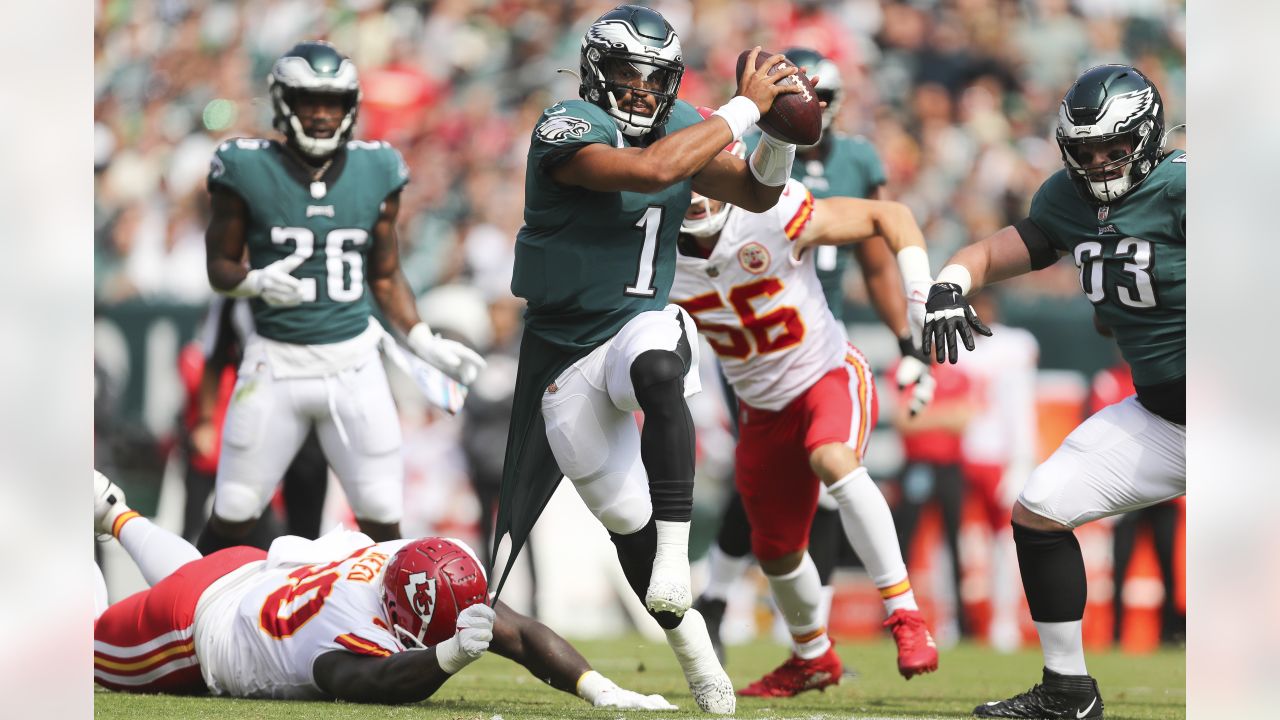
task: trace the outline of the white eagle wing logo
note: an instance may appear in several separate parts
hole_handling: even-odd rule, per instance
[[[1109,133],[1117,133],[1134,121],[1151,110],[1155,100],[1151,88],[1144,89],[1127,93],[1110,98],[1104,104],[1098,126],[1110,127]]]
[[[537,127],[536,133],[537,137],[546,142],[553,143],[558,143],[571,138],[580,138],[593,128],[591,123],[580,118],[566,115],[557,115],[546,119]]]

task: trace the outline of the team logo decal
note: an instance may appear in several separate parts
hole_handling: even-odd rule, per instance
[[[1099,223],[1105,222],[1109,216],[1109,206],[1100,206],[1097,210],[1097,219]]]
[[[583,119],[566,115],[558,115],[545,120],[537,127],[536,135],[545,142],[556,143],[572,138],[583,137],[592,127],[591,123]]]
[[[210,176],[213,178],[219,178],[224,175],[226,170],[224,162],[219,155],[215,154],[211,159]]]
[[[739,262],[744,269],[753,274],[759,274],[763,272],[769,267],[771,258],[769,251],[762,244],[755,242],[751,242],[741,248],[738,253]]]
[[[436,578],[428,578],[426,571],[409,575],[408,581],[404,588],[405,595],[409,600],[413,611],[422,619],[424,628],[429,625],[434,611],[436,600]]]

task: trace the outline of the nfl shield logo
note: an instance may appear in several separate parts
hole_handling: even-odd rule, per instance
[[[1100,206],[1097,211],[1097,219],[1099,223],[1105,222],[1109,216],[1109,206]]]

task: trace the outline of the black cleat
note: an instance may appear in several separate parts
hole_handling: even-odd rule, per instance
[[[709,598],[705,596],[699,596],[693,606],[702,616],[706,625],[715,654],[722,667],[725,665],[726,659],[724,646],[720,636],[721,626],[726,606],[726,601],[719,599]]]
[[[1103,718],[1103,701],[1098,690],[1096,680],[1090,676],[1072,676],[1059,674],[1044,668],[1043,673],[1043,682],[1034,686],[1028,691],[1002,701],[992,701],[976,707],[973,712],[975,717],[996,718],[1051,719],[1065,718],[1071,720],[1098,719]]]

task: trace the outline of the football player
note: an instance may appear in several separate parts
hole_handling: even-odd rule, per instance
[[[1017,718],[1101,718],[1104,706],[1095,680],[1087,672],[1082,644],[1082,620],[1086,597],[1086,576],[1080,547],[1072,531],[1078,525],[1185,495],[1185,310],[1186,288],[1185,207],[1185,151],[1165,149],[1164,109],[1158,89],[1143,73],[1127,65],[1103,65],[1084,71],[1066,93],[1059,110],[1057,139],[1065,167],[1046,180],[1033,198],[1029,217],[959,251],[940,273],[928,296],[924,350],[934,347],[938,361],[958,361],[957,334],[967,350],[974,350],[972,333],[991,334],[964,298],[985,285],[1046,267],[1069,254],[1078,267],[1081,287],[1100,321],[1112,330],[1123,356],[1132,368],[1136,394],[1102,410],[1077,427],[1050,457],[1033,471],[1012,510],[1012,525],[1023,586],[1044,654],[1043,681],[1025,693],[975,707],[975,716]]]
[[[843,101],[844,89],[838,66],[814,49],[790,48],[782,53],[811,77],[820,77],[817,98],[827,103],[822,115],[822,135],[817,145],[797,147],[797,158],[790,177],[803,183],[815,198],[848,197],[887,200],[885,172],[877,151],[864,137],[850,137],[831,129]],[[820,245],[814,248],[814,263],[827,305],[836,321],[843,327],[844,307],[843,279],[851,253],[857,258],[873,309],[897,336],[902,357],[896,377],[901,388],[911,387],[911,413],[918,412],[932,398],[933,382],[928,373],[928,364],[919,349],[919,339],[912,340],[907,323],[900,279],[892,253],[882,238],[871,238],[850,246]],[[718,634],[730,588],[744,574],[750,562],[750,526],[739,495],[732,491],[715,542],[708,555],[709,581],[695,604],[706,620],[713,641],[723,662],[724,651]],[[843,544],[837,508],[824,489],[812,522],[808,546],[823,586],[823,618],[827,615],[833,591],[828,585]]]
[[[268,79],[276,127],[285,140],[237,139],[222,143],[213,158],[208,181],[213,213],[207,233],[207,270],[211,285],[225,296],[249,297],[256,331],[246,344],[236,386],[225,420],[212,517],[198,543],[204,553],[242,543],[266,506],[283,473],[313,426],[326,457],[341,482],[362,530],[377,541],[399,538],[403,474],[400,425],[377,349],[385,333],[371,316],[375,299],[390,324],[407,334],[409,348],[463,385],[473,380],[484,360],[463,345],[434,335],[418,316],[412,292],[400,268],[395,227],[401,189],[408,181],[408,170],[398,152],[385,143],[351,140],[361,98],[355,65],[326,42],[304,42],[278,58]]]
[[[236,697],[290,699],[333,699],[390,704],[422,701],[488,649],[523,665],[538,678],[603,708],[657,710],[677,709],[661,697],[627,691],[592,669],[574,648],[550,629],[499,602],[490,608],[483,565],[464,542],[439,538],[375,542],[360,532],[335,531],[314,542],[290,535],[278,540],[268,552],[240,545],[203,557],[195,547],[130,510],[118,486],[94,471],[95,527],[98,533],[115,537],[132,557],[151,587],[97,612],[94,631],[94,678],[102,686],[126,692],[207,693]]]
[[[733,713],[736,703],[732,685],[715,656],[702,619],[692,606],[687,548],[694,472],[694,428],[685,397],[698,390],[695,327],[686,313],[667,299],[675,268],[675,239],[693,190],[759,211],[774,205],[790,172],[796,146],[769,138],[747,161],[720,151],[754,124],[780,94],[800,92],[799,84],[779,82],[798,72],[793,66],[766,73],[784,58],[775,54],[756,70],[759,47],[751,51],[734,97],[706,120],[676,96],[685,67],[679,37],[660,13],[644,6],[623,5],[602,15],[586,31],[580,48],[580,100],[560,101],[543,112],[532,132],[526,173],[524,225],[518,233],[512,289],[527,305],[496,533],[512,535],[508,568],[561,477],[568,476],[589,509],[609,531],[630,585],[664,629],[699,706],[706,712]],[[644,411],[643,431],[636,428],[633,412]]]
[[[843,667],[826,632],[820,578],[806,545],[822,482],[836,503],[845,534],[880,591],[898,652],[898,669],[905,678],[937,669],[937,650],[915,602],[888,505],[861,461],[878,409],[872,372],[828,307],[816,271],[816,249],[882,237],[897,256],[906,295],[920,297],[913,307],[919,329],[926,289],[932,281],[923,238],[907,206],[893,202],[834,197],[816,200],[800,181],[790,179],[775,207],[760,214],[696,194],[682,224],[673,299],[690,313],[716,353],[739,402],[735,479],[751,528],[751,545],[793,639],[793,655],[780,667],[738,692],[748,696],[781,697],[838,683]],[[905,301],[890,325],[909,326]]]

